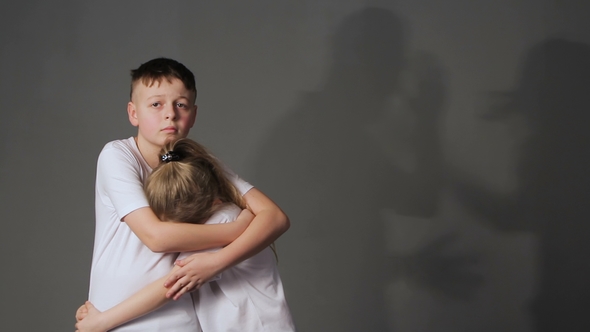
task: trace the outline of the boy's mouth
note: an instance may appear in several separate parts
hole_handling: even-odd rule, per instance
[[[177,128],[176,128],[172,126],[169,126],[164,128],[160,131],[171,133],[176,133],[178,131]]]

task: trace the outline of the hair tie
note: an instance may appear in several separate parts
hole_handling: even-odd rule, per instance
[[[180,160],[180,156],[172,151],[169,151],[169,152],[161,156],[161,161],[167,163],[172,161],[176,161]]]

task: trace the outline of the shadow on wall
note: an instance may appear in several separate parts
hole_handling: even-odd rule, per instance
[[[540,272],[538,288],[531,309],[535,331],[590,331],[590,320],[586,318],[590,305],[590,207],[590,177],[588,173],[590,166],[590,111],[589,107],[590,85],[590,45],[562,40],[547,40],[536,45],[529,50],[525,58],[519,84],[515,91],[494,94],[496,108],[485,116],[491,121],[505,121],[511,123],[521,142],[521,153],[517,171],[519,190],[514,197],[499,195],[457,170],[450,171],[454,193],[463,205],[500,229],[508,231],[533,231],[540,237]]]
[[[408,94],[400,89],[400,75],[406,68],[406,54],[403,23],[392,11],[379,8],[365,8],[347,17],[332,36],[332,64],[321,90],[302,95],[298,104],[272,128],[260,149],[254,169],[256,185],[281,205],[292,219],[292,228],[279,242],[280,267],[290,305],[299,329],[305,331],[387,331],[392,329],[392,319],[386,309],[385,290],[387,282],[396,278],[395,261],[387,255],[385,230],[379,211],[389,208],[401,214],[428,218],[436,213],[442,181],[442,160],[438,133],[445,99],[444,75],[434,56],[426,54],[417,73],[414,93]],[[392,97],[397,98],[413,119],[413,129],[401,142],[385,141],[379,137],[393,137],[386,132],[396,129],[377,126],[384,113],[392,111]],[[395,145],[403,145],[409,148],[412,162],[409,168],[394,162],[384,151]],[[377,135],[372,128],[380,128],[386,135]]]

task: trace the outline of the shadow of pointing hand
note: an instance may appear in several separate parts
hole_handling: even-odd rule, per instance
[[[458,233],[448,233],[435,239],[420,249],[414,254],[398,258],[403,268],[403,276],[411,282],[436,294],[457,300],[469,300],[474,298],[478,290],[482,287],[484,282],[483,275],[477,269],[481,257],[478,253],[460,252],[454,247],[458,239]]]

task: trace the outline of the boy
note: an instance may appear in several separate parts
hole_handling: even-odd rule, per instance
[[[195,104],[196,92],[193,74],[183,65],[171,59],[158,58],[141,65],[137,70],[132,71],[131,98],[127,108],[129,121],[138,128],[138,136],[108,143],[100,154],[97,166],[96,195],[96,228],[90,284],[89,300],[101,311],[112,307],[153,281],[168,273],[176,257],[176,252],[191,251],[228,245],[219,252],[194,255],[179,263],[182,267],[167,280],[165,286],[170,287],[167,296],[177,298],[184,293],[199,287],[213,276],[264,249],[289,228],[289,219],[268,197],[230,172],[227,172],[255,216],[251,223],[246,211],[233,223],[218,225],[199,225],[161,222],[149,207],[143,188],[143,182],[158,163],[158,153],[167,141],[187,136],[195,121],[197,109]],[[116,331],[198,331],[198,326],[190,297],[186,296],[121,327]]]

